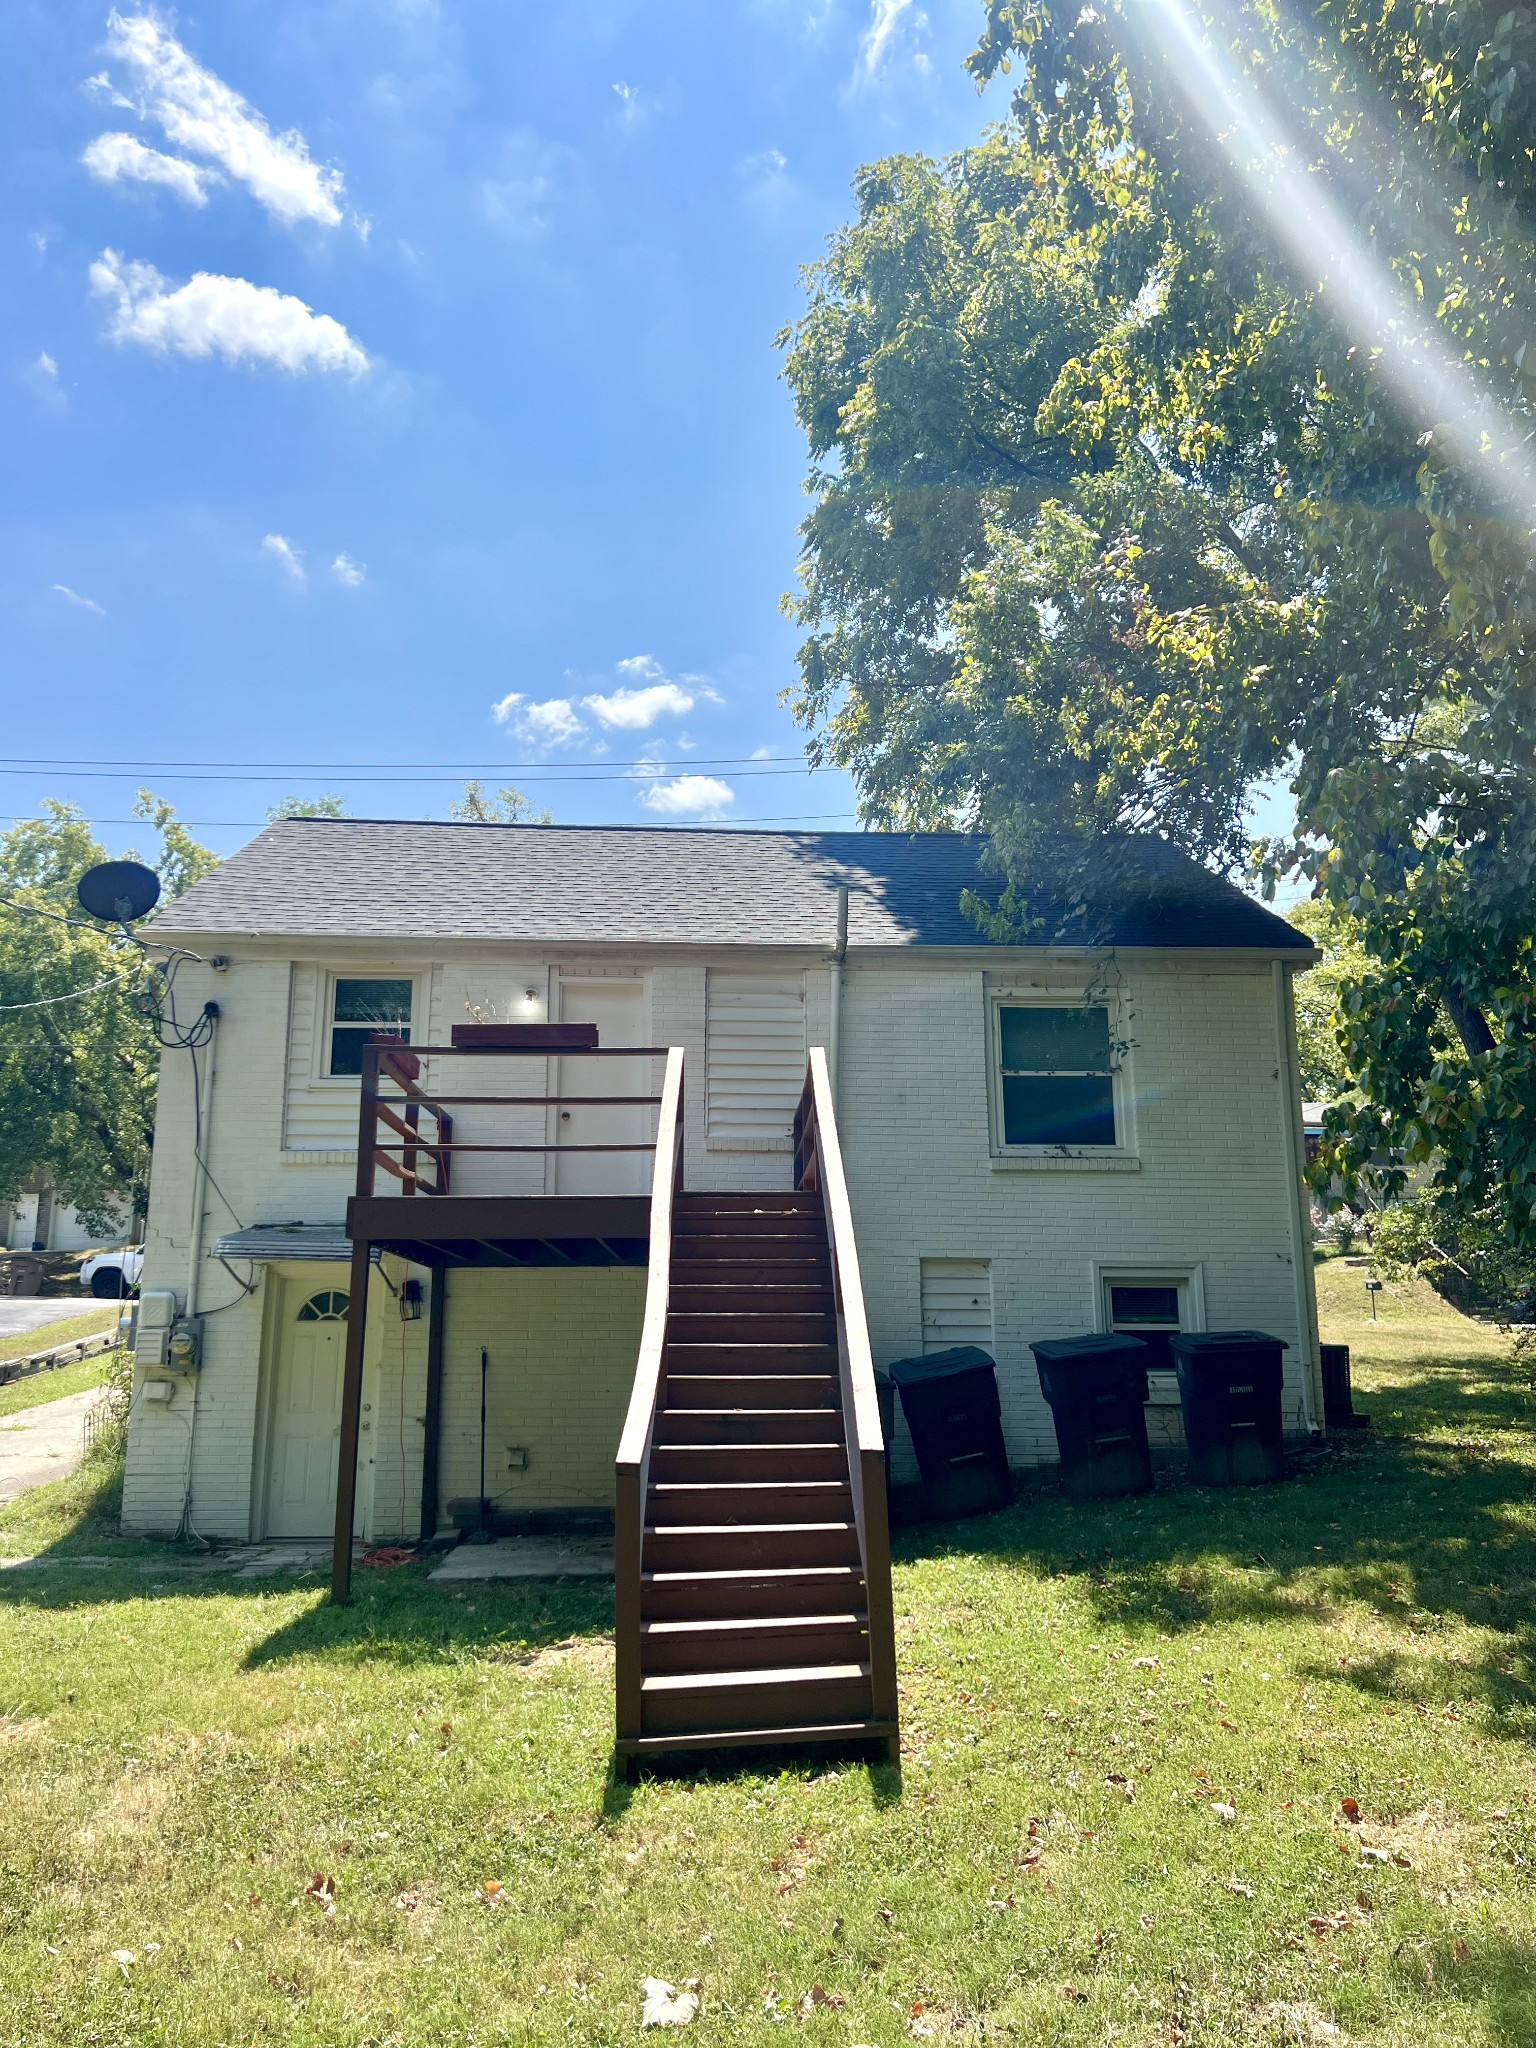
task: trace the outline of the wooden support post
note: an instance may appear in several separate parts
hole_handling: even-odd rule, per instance
[[[421,1502],[420,1542],[430,1543],[436,1533],[439,1509],[441,1414],[444,1367],[447,1267],[438,1265],[432,1270],[429,1308]]]
[[[336,1491],[336,1513],[331,1594],[333,1604],[350,1605],[352,1563],[367,1305],[371,1268],[371,1244],[366,1238],[353,1241]]]

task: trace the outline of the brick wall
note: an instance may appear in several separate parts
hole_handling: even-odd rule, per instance
[[[1122,1084],[1128,1151],[1117,1160],[994,1160],[988,1101],[987,975],[1002,976],[996,957],[856,956],[843,973],[840,1116],[877,1363],[921,1350],[921,1260],[988,1258],[1010,1456],[1020,1465],[1056,1454],[1027,1343],[1096,1327],[1103,1267],[1119,1262],[1199,1271],[1207,1326],[1263,1327],[1287,1341],[1287,1425],[1300,1428],[1310,1341],[1294,1264],[1274,989],[1269,961],[1132,958],[1106,975],[1126,1051]],[[278,1310],[262,1268],[250,1299],[209,1255],[218,1233],[257,1222],[340,1223],[355,1172],[346,1148],[293,1148],[301,1128],[289,1048],[292,963],[279,949],[232,941],[227,974],[188,965],[177,987],[184,1022],[211,996],[222,1004],[209,1157],[221,1194],[208,1187],[200,1302],[207,1315],[203,1374],[166,1406],[135,1406],[123,1515],[130,1529],[171,1530],[181,1518],[191,1429],[193,1525],[211,1537],[259,1534],[262,1365]],[[532,1508],[605,1501],[638,1338],[644,1277],[637,1272],[460,1271],[451,1279],[441,1498],[475,1494],[479,1344],[493,1354],[492,1491]],[[788,1186],[788,1153],[706,1148],[703,1129],[706,970],[717,955],[532,960],[522,949],[464,948],[438,959],[399,948],[398,970],[419,974],[434,1036],[463,1018],[466,998],[507,1016],[526,1012],[525,987],[547,993],[554,964],[574,973],[618,964],[648,977],[651,1040],[686,1046],[688,1186],[747,1189]],[[408,1327],[402,1401],[398,1321],[377,1280],[370,1362],[376,1461],[362,1488],[370,1536],[414,1535],[419,1498],[426,1320]],[[186,1289],[192,1179],[192,1097],[188,1054],[165,1054],[143,1285]],[[809,1042],[828,1043],[832,970],[824,955],[794,954],[784,964],[805,982]],[[1084,972],[1027,965],[1016,978],[1081,995]],[[506,1471],[504,1447],[528,1446],[527,1475]],[[330,965],[386,967],[376,946]],[[323,1128],[328,1142],[342,1137],[346,1116]]]

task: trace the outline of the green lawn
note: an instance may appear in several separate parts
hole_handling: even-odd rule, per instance
[[[897,1583],[906,1755],[902,1771],[813,1760],[619,1788],[608,1779],[611,1596],[589,1585],[429,1587],[420,1568],[363,1572],[352,1610],[327,1610],[317,1583],[275,1586],[194,1572],[177,1553],[0,1575],[0,1755],[0,2039],[9,2044],[350,2043],[384,2048],[638,2042],[642,1978],[697,1979],[704,2004],[690,2042],[1169,2044],[1528,2044],[1536,2040],[1536,1707],[1531,1662],[1536,1557],[1531,1386],[1496,1335],[1454,1317],[1418,1288],[1391,1294],[1371,1329],[1359,1270],[1331,1263],[1320,1272],[1330,1333],[1356,1345],[1358,1401],[1378,1427],[1309,1460],[1282,1488],[1220,1496],[1173,1485],[1144,1501],[1078,1509],[1041,1490],[1002,1516],[902,1538]],[[67,1486],[0,1516],[12,1545],[102,1549],[114,1480],[105,1458]],[[334,1880],[334,1911],[307,1888]]]
[[[106,1352],[0,1385],[0,1418],[22,1409],[37,1406],[102,1384],[112,1368],[112,1354]],[[108,1310],[96,1310],[25,1335],[0,1337],[0,1360],[15,1358],[114,1328],[118,1317],[115,1307]]]

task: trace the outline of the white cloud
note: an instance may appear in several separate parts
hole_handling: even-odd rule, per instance
[[[154,120],[175,145],[218,164],[251,193],[273,218],[288,226],[308,220],[333,228],[342,222],[343,179],[339,171],[313,162],[305,138],[294,130],[275,135],[262,114],[225,82],[196,62],[161,22],[149,13],[124,15],[115,10],[108,16],[108,49],[133,75],[143,101],[138,111]],[[98,82],[119,98],[107,79]]]
[[[107,616],[105,608],[90,598],[78,593],[68,586],[61,583],[55,583],[50,586],[52,592],[59,595],[72,605],[102,617]]]
[[[749,758],[754,762],[768,761],[775,758],[773,749],[766,746],[761,746],[753,750]]]
[[[639,731],[647,729],[663,716],[684,716],[693,709],[696,699],[673,682],[667,681],[636,689],[621,688],[607,695],[589,695],[581,701],[604,727]]]
[[[113,339],[195,357],[218,355],[233,363],[267,363],[295,374],[309,371],[359,373],[370,367],[367,355],[341,323],[327,315],[314,313],[301,299],[241,279],[201,272],[175,290],[148,264],[127,262],[110,248],[90,268],[92,291],[116,303],[110,330]]]
[[[528,744],[545,748],[568,743],[581,736],[585,729],[570,700],[560,698],[528,704],[520,693],[510,693],[491,708],[497,723],[509,726],[518,737]]]
[[[647,730],[662,716],[685,717],[701,699],[719,704],[720,698],[704,677],[684,676],[682,684],[672,681],[653,656],[642,654],[623,659],[615,665],[615,673],[622,679],[618,688],[608,694],[594,693],[583,697],[582,704],[606,729]]]
[[[206,184],[215,175],[181,158],[169,156],[150,148],[128,133],[114,131],[97,136],[83,152],[81,161],[92,176],[107,184],[124,180],[163,185],[190,204],[200,207],[206,205]]]
[[[550,230],[552,208],[570,203],[583,190],[586,169],[579,154],[564,144],[547,142],[526,126],[504,135],[497,151],[494,171],[479,182],[478,193],[481,210],[489,224],[513,241],[535,243]]]
[[[872,0],[870,20],[860,42],[860,66],[866,76],[872,76],[883,63],[904,20],[911,12],[913,0]],[[912,25],[920,25],[925,17],[917,14]]]
[[[302,585],[306,582],[306,573],[303,566],[302,551],[298,549],[282,534],[271,533],[264,536],[261,546],[264,552],[279,564],[292,580]]]
[[[366,579],[366,566],[356,562],[344,552],[336,556],[331,565],[331,572],[335,579],[347,588],[357,588],[362,586]]]
[[[721,817],[735,801],[735,793],[727,783],[715,777],[693,773],[678,776],[669,781],[651,781],[638,797],[642,805],[661,815],[704,819]]]
[[[621,107],[621,118],[626,125],[634,122],[640,111],[640,90],[621,79],[612,83],[612,90],[619,100]]]
[[[55,359],[46,351],[42,351],[37,358],[35,367],[45,376],[51,379],[56,379],[58,375],[58,367]]]

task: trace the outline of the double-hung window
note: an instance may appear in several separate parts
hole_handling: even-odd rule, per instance
[[[327,1064],[324,1071],[333,1077],[361,1075],[363,1048],[370,1035],[383,1032],[410,1042],[413,986],[409,978],[337,977],[334,981]]]
[[[995,1006],[996,1053],[999,1079],[999,1133],[1003,1147],[1113,1148],[1117,1145],[1116,1108],[1108,1008],[1102,1005],[999,1002]]]

